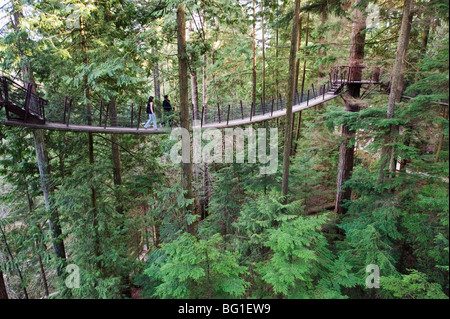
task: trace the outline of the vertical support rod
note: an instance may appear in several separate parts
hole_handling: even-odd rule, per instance
[[[7,79],[3,77],[2,80],[2,84],[4,93],[5,107],[6,114],[8,121],[10,118],[9,111],[7,106],[9,103],[9,95],[8,88],[6,80]]]
[[[253,111],[254,106],[254,102],[252,102],[250,113],[250,123],[252,121]]]
[[[108,117],[109,110],[110,104],[109,102],[107,105],[105,117],[104,128],[106,129]]]
[[[131,107],[131,121],[130,126],[132,129],[133,125],[133,115],[134,105],[132,102]]]
[[[220,105],[218,102],[217,104],[218,112],[218,116],[219,124],[221,121],[220,109]]]
[[[27,122],[28,112],[29,114],[29,108],[31,97],[31,91],[32,85],[31,83],[27,83],[26,87],[27,87],[24,109],[25,109],[24,120],[24,122]]]
[[[229,122],[230,109],[231,105],[229,104],[228,108],[227,119],[227,127]]]
[[[261,98],[261,106],[262,114],[264,115],[265,112],[264,107],[264,102],[262,96]]]
[[[72,105],[73,99],[71,98],[69,102],[68,110],[67,121],[66,125],[68,128],[70,121],[70,117]]]
[[[201,114],[202,112],[201,117],[201,128],[203,126],[204,114],[205,106],[203,105],[202,107],[202,111]]]
[[[68,99],[67,94],[64,99],[64,107],[63,120],[63,124],[67,123],[66,122],[66,118],[67,106],[67,101]]]
[[[308,90],[307,93],[307,107],[309,104],[309,100],[310,90]]]
[[[102,125],[102,118],[103,104],[101,99],[100,101],[100,111],[99,124],[100,128]]]
[[[271,118],[273,115],[274,103],[274,99],[272,99],[271,112]]]
[[[244,115],[243,108],[242,100],[240,100],[241,115],[241,119],[243,120],[244,119]]]
[[[41,100],[40,98],[39,103],[39,104],[41,107],[42,120],[43,120],[45,124],[45,107],[46,103],[45,105],[43,100],[42,102],[42,106],[40,102],[42,101]]]
[[[141,112],[142,108],[139,104],[138,117],[137,126],[137,130],[139,130],[140,123],[141,119]]]

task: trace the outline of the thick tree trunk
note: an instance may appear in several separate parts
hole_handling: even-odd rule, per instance
[[[178,50],[179,72],[180,105],[181,127],[189,131],[190,126],[189,117],[189,107],[188,84],[188,67],[186,55],[185,19],[185,10],[183,5],[179,5],[177,11],[177,44]],[[182,182],[185,193],[185,198],[188,200],[194,199],[192,184],[192,165],[191,160],[187,163],[182,163]],[[188,213],[195,213],[193,203],[188,206]],[[192,227],[186,223],[186,231],[193,233]]]
[[[64,243],[61,237],[62,233],[60,225],[58,211],[53,205],[50,199],[50,186],[48,168],[48,161],[45,150],[44,134],[42,130],[33,130],[33,134],[35,143],[35,148],[38,166],[40,175],[41,185],[43,191],[45,206],[50,213],[49,220],[49,226],[52,239],[53,248],[55,255],[65,263],[66,256]],[[62,275],[63,264],[57,268],[58,277]]]
[[[345,201],[351,199],[351,189],[347,187],[344,188],[343,185],[351,176],[353,170],[354,160],[354,146],[351,142],[355,137],[355,131],[351,130],[345,123],[342,127],[341,136],[343,141],[340,147],[338,172],[337,177],[337,190],[335,204],[335,212],[339,214],[345,214],[347,209],[341,206]],[[352,15],[353,22],[349,63],[350,67],[358,67],[363,64],[364,56],[366,20],[365,14],[356,7]],[[354,112],[359,111],[359,104],[353,100],[360,98],[360,94],[361,84],[349,83],[347,86],[348,90],[347,97],[345,104],[347,111]],[[356,68],[351,73],[350,81],[360,81],[362,76],[362,69]],[[359,4],[360,0],[355,0],[355,5]]]
[[[404,75],[406,67],[406,63],[405,62],[407,58],[407,49],[409,45],[409,41],[414,13],[410,10],[408,21],[405,32],[406,34],[405,44],[404,44],[406,48],[403,53],[403,62],[401,68],[401,72],[400,77],[398,83],[395,103],[397,104],[401,102],[403,93],[405,88],[404,79]],[[396,171],[397,161],[395,154],[395,148],[391,146],[390,153],[389,171],[391,174]],[[399,125],[392,125],[391,130],[391,137],[396,138],[400,133],[400,129]]]
[[[295,90],[295,71],[296,59],[298,36],[298,23],[300,7],[300,0],[295,0],[295,8],[293,22],[290,53],[289,64],[288,90],[286,110],[286,120],[283,165],[282,188],[282,196],[286,196],[288,192],[289,172],[290,158],[292,143],[292,112],[293,102]],[[287,198],[284,199],[287,201]]]
[[[48,160],[45,148],[45,142],[43,130],[33,130],[33,135],[37,159],[44,199],[46,209],[50,212],[49,222],[49,226],[52,239],[53,249],[57,257],[58,258],[62,259],[61,266],[57,268],[57,272],[58,276],[62,275],[62,270],[66,257],[64,244],[61,236],[62,232],[60,226],[58,213],[51,203],[49,196],[51,190],[47,165],[48,165]],[[34,74],[30,64],[21,49],[20,39],[17,44],[21,61],[21,65],[22,73],[24,77],[24,81],[31,83],[34,91],[36,94],[36,84],[34,78]],[[13,1],[14,21],[13,26],[16,32],[18,32],[20,28],[20,18],[22,15],[21,9],[19,9],[17,1]]]
[[[389,96],[387,114],[387,118],[389,119],[394,117],[395,109],[395,104],[399,101],[401,93],[399,89],[398,89],[401,84],[402,78],[402,73],[403,61],[406,55],[407,48],[409,43],[409,37],[411,28],[410,23],[410,11],[413,0],[406,0],[404,1],[402,22],[399,36],[395,62],[392,73],[391,84],[391,88]],[[379,169],[378,182],[379,183],[383,180],[386,174],[385,170],[389,162],[392,170],[392,164],[394,161],[395,151],[393,147],[386,145],[393,142],[395,137],[394,135],[399,130],[392,124],[389,131],[385,138],[385,146],[383,146],[381,154],[381,164]]]

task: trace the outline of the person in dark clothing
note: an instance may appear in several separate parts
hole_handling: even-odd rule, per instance
[[[172,111],[172,107],[169,100],[167,95],[165,95],[164,98],[163,104],[162,104],[164,112],[164,119],[163,126],[165,123],[165,121],[168,117],[169,121],[169,124],[171,127],[172,123],[171,115]]]
[[[151,122],[153,122],[153,129],[156,130],[157,128],[156,116],[154,108],[153,99],[153,98],[151,95],[150,97],[147,104],[146,111],[149,117],[149,119],[143,127],[147,129]]]

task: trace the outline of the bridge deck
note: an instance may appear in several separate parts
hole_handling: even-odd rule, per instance
[[[170,129],[166,128],[154,130],[151,128],[146,129],[142,127],[138,129],[129,127],[110,127],[81,125],[46,122],[45,124],[38,124],[20,121],[22,120],[5,119],[2,124],[9,126],[16,126],[59,131],[86,132],[112,134],[166,134],[170,133]],[[243,119],[234,120],[217,122],[204,124],[202,128],[222,128],[246,125],[260,122],[284,116],[286,115],[286,109],[273,111],[273,115],[269,112],[263,115],[256,115],[251,118],[247,117]],[[333,99],[339,95],[331,93],[327,93],[325,94],[293,106],[293,113],[299,112],[306,109],[310,108]],[[198,124],[193,126],[197,128],[201,126]]]
[[[133,120],[133,103],[131,109],[129,120],[125,114],[125,122],[120,122],[126,126],[118,126],[118,121],[109,121],[108,127],[109,109],[109,103],[104,107],[101,100],[98,111],[95,115],[89,114],[89,117],[95,116],[94,124],[99,122],[99,126],[94,126],[75,124],[70,124],[70,117],[72,110],[72,98],[65,97],[62,118],[62,123],[46,121],[45,107],[49,103],[32,92],[32,84],[28,83],[20,84],[4,76],[0,76],[0,107],[5,107],[7,119],[0,122],[3,125],[62,131],[85,132],[112,134],[167,134],[171,131],[169,127],[154,130],[150,128],[136,127],[141,120],[141,107],[138,106],[136,126]],[[356,84],[362,85],[367,84],[380,84],[380,71],[378,67],[373,68],[364,66],[335,66],[330,73],[330,79],[325,83],[315,88],[312,83],[311,90],[296,93],[294,100],[299,101],[306,97],[306,101],[293,106],[292,112],[295,113],[323,103],[335,98],[340,95],[345,85]],[[260,107],[256,113],[257,104],[253,102],[251,108],[244,111],[242,100],[240,103],[240,116],[236,117],[237,107],[230,113],[230,104],[227,113],[217,102],[217,109],[209,107],[202,109],[201,116],[205,122],[195,121],[192,126],[196,128],[220,128],[233,127],[252,124],[285,116],[286,112],[280,96],[272,100],[271,110],[266,110],[266,102],[261,101]],[[78,120],[86,118],[87,114],[78,114]],[[276,99],[276,110],[274,110],[274,103]],[[362,80],[353,81],[354,77]],[[282,109],[278,110],[279,101]],[[251,113],[256,114],[251,117]],[[126,123],[131,123],[128,127]]]
[[[167,134],[169,130],[167,129],[160,129],[154,130],[151,128],[146,129],[142,127],[138,129],[129,127],[115,127],[107,126],[106,128],[102,126],[75,125],[73,124],[68,125],[60,123],[55,123],[47,122],[44,124],[38,124],[28,123],[18,120],[8,120],[6,119],[1,123],[8,126],[16,126],[33,128],[40,129],[62,131],[82,132],[114,134]]]
[[[222,128],[239,126],[249,124],[260,122],[271,119],[281,117],[286,115],[286,109],[281,109],[283,110],[274,111],[272,115],[270,112],[263,115],[259,115],[253,116],[251,121],[249,117],[243,119],[231,120],[229,122],[225,121],[203,124],[202,128]],[[315,98],[293,106],[293,113],[299,112],[303,110],[307,109],[336,98],[338,95],[331,93],[327,93],[323,96],[319,96]],[[198,127],[201,125],[194,125],[194,127]]]

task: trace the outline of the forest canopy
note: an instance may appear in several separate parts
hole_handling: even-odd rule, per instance
[[[78,1],[2,0],[0,10],[0,298],[19,299],[131,299],[449,299],[449,0],[130,0]],[[231,161],[172,162],[171,151],[177,143],[170,135],[178,127],[194,132],[195,125],[222,124],[208,138],[221,134],[213,149],[227,152],[224,123],[240,119],[248,121],[238,126],[245,134],[242,155],[231,146]],[[26,122],[27,114],[11,123],[7,91],[14,81],[29,95],[45,99],[45,123],[67,123],[66,130],[29,127]],[[250,147],[252,132],[268,132],[255,143],[272,155],[273,171],[260,170],[262,163],[249,161],[255,151]],[[132,126],[133,132],[126,134],[71,130],[68,122],[94,127]],[[157,134],[143,127],[153,112]]]

